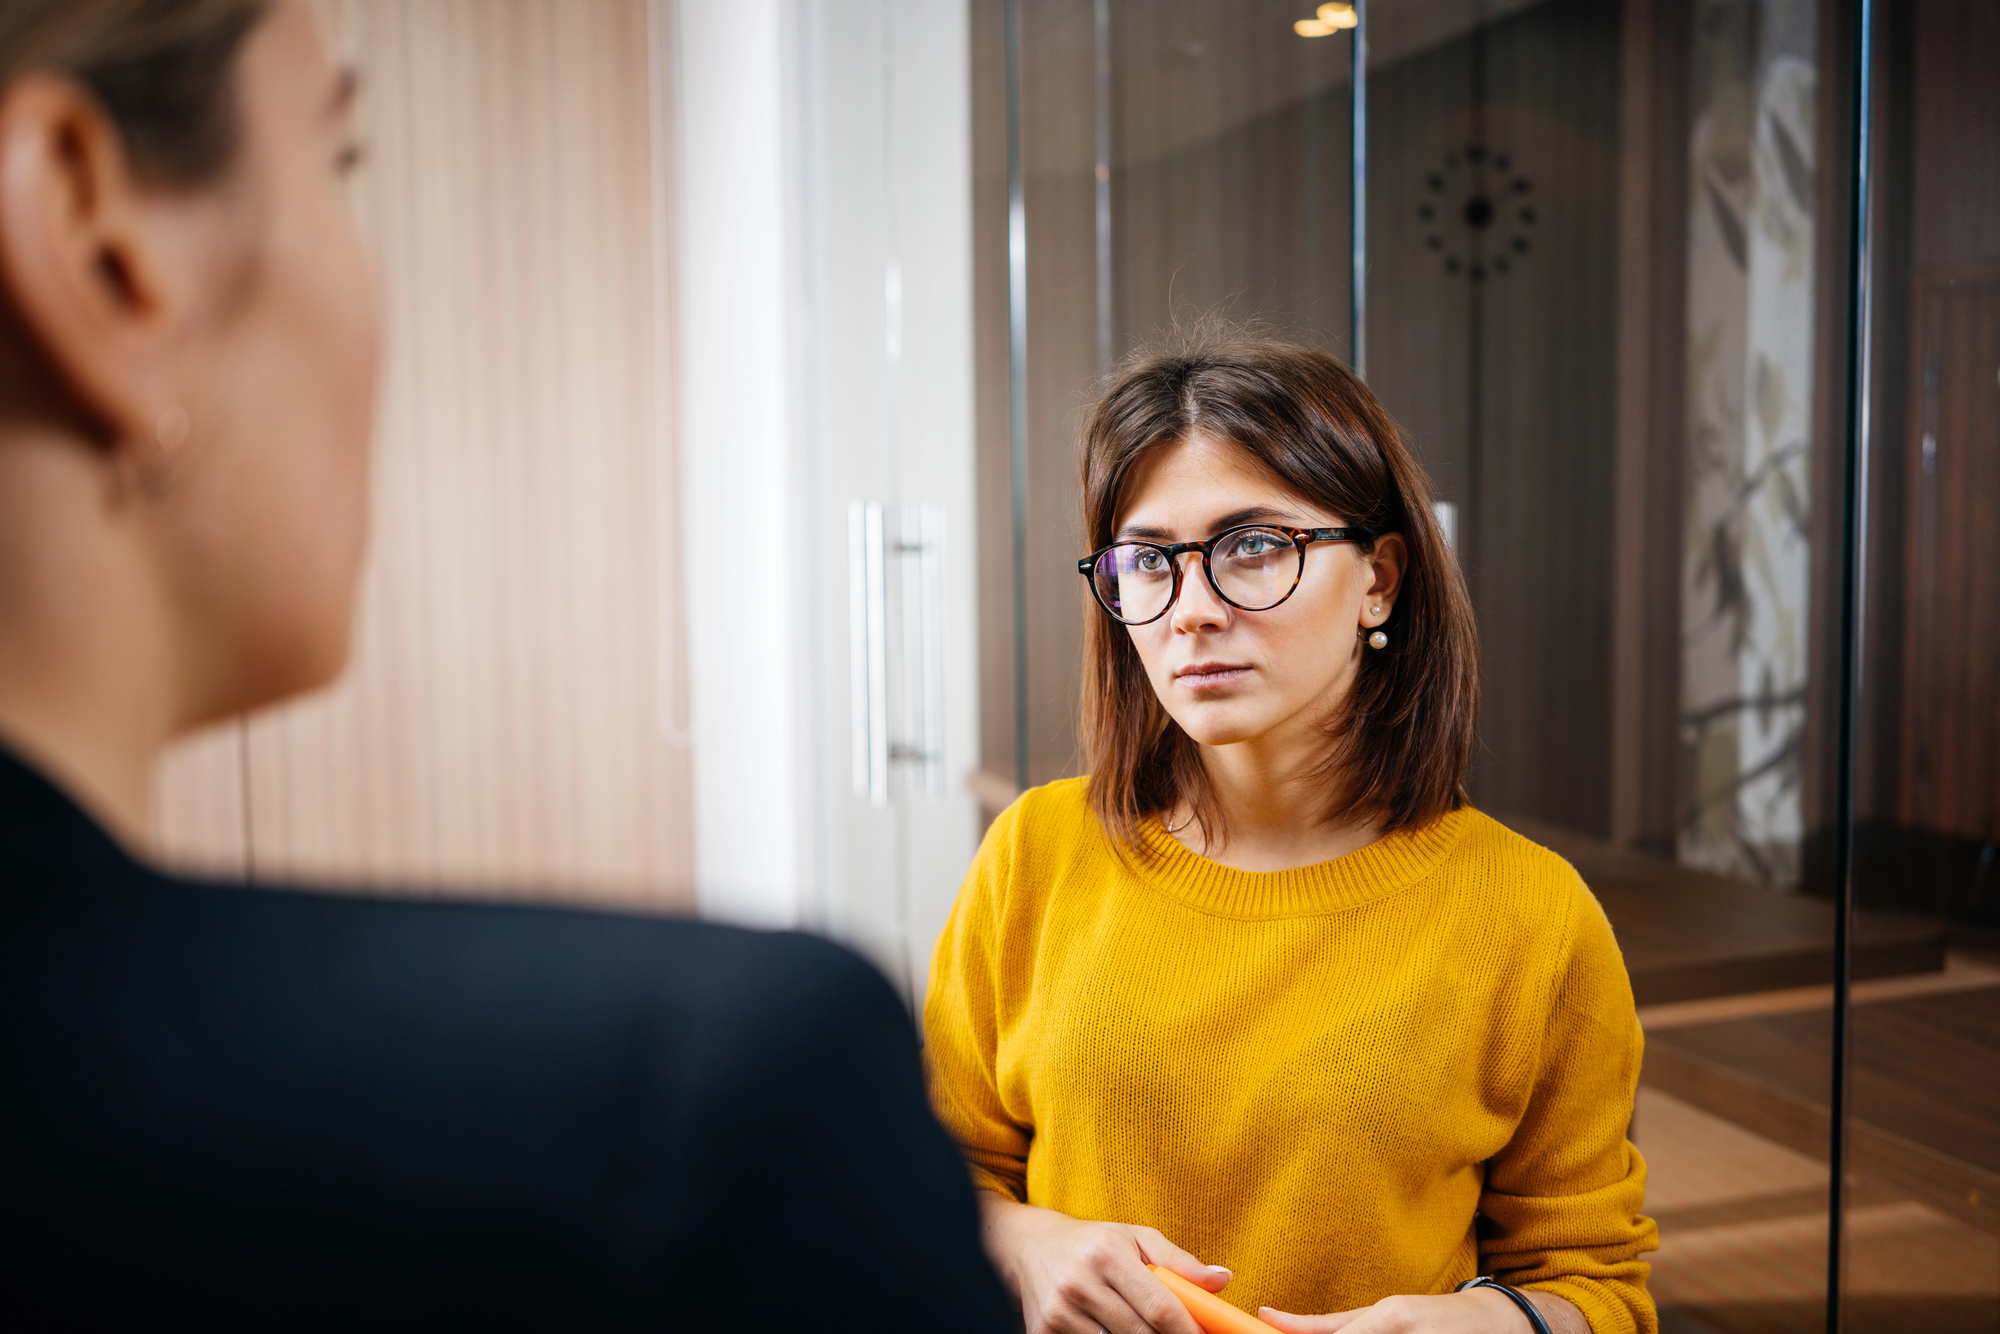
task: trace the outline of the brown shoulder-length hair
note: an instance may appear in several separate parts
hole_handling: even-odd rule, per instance
[[[118,129],[135,172],[153,185],[190,188],[210,184],[230,167],[240,139],[234,66],[246,39],[270,9],[269,0],[0,0],[0,87],[35,69],[76,78],[94,94]]]
[[[1389,647],[1363,653],[1352,691],[1329,727],[1330,750],[1323,769],[1331,818],[1379,820],[1385,831],[1421,825],[1467,802],[1462,783],[1473,745],[1479,691],[1475,623],[1461,573],[1433,514],[1426,477],[1378,400],[1354,374],[1317,349],[1209,323],[1133,355],[1113,376],[1084,421],[1081,454],[1084,519],[1092,550],[1111,544],[1136,466],[1155,452],[1195,436],[1236,446],[1261,465],[1287,490],[1376,535],[1401,534],[1409,551],[1408,567],[1385,629]],[[1082,731],[1092,808],[1114,844],[1143,854],[1140,823],[1185,800],[1210,839],[1227,837],[1196,743],[1170,719],[1151,687],[1128,632],[1101,610],[1087,591]]]

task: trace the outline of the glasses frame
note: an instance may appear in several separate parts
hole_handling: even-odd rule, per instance
[[[1168,615],[1182,593],[1186,567],[1180,558],[1188,552],[1199,552],[1205,580],[1218,598],[1231,607],[1248,612],[1274,609],[1292,596],[1302,580],[1306,547],[1319,542],[1368,542],[1377,536],[1372,530],[1356,526],[1329,528],[1296,528],[1267,522],[1236,525],[1205,540],[1172,544],[1129,539],[1109,544],[1078,560],[1077,570],[1086,580],[1095,601],[1117,624],[1142,627]],[[1277,600],[1261,607],[1247,607],[1226,596],[1218,586],[1211,564],[1213,549],[1225,539],[1253,528],[1283,533],[1289,537],[1298,555],[1298,566],[1292,583]],[[1147,547],[1165,554],[1173,572],[1173,591],[1160,612],[1143,620],[1126,620],[1106,604],[1094,578],[1097,563],[1112,549],[1125,546]]]

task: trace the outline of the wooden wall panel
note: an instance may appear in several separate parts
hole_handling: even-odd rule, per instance
[[[1232,6],[1140,7],[1116,6],[1111,37],[1114,141],[1113,194],[1114,358],[1155,340],[1177,320],[1218,310],[1260,321],[1283,334],[1315,342],[1344,361],[1350,359],[1351,54],[1349,37],[1301,41],[1281,10],[1252,25]]]
[[[1625,0],[1623,13],[1619,169],[1619,251],[1612,677],[1611,834],[1614,840],[1670,854],[1679,831],[1681,486],[1685,449],[1687,140],[1691,41],[1695,26],[1689,0]]]
[[[660,67],[646,0],[347,0],[333,7],[364,71],[363,123],[371,160],[355,185],[355,204],[380,259],[390,332],[376,468],[376,525],[350,673],[331,692],[251,721],[236,775],[217,741],[196,744],[168,763],[161,780],[162,845],[174,856],[213,866],[230,864],[229,789],[236,782],[240,862],[256,875],[679,909],[691,903],[690,818],[678,617],[678,509],[655,282],[659,125],[649,72]]]
[[[1086,593],[1076,572],[1075,558],[1087,550],[1082,530],[1077,443],[1097,373],[1092,7],[1088,0],[1022,0],[1022,146],[1027,227],[1027,422],[1028,476],[1026,579],[1028,781],[1036,785],[1081,771],[1076,734]]]
[[[1373,73],[1369,77],[1369,384],[1410,438],[1440,497],[1459,506],[1459,553],[1479,620],[1483,695],[1470,791],[1480,805],[1601,836],[1612,833],[1613,613],[1617,542],[1620,9],[1586,0],[1550,0]],[[1475,142],[1493,153],[1489,166],[1473,166],[1464,149]]]
[[[2000,261],[2000,97],[1994,96],[1994,60],[2000,56],[2000,7],[1989,0],[1922,0],[1913,10],[1913,168],[1914,262],[1920,269]]]
[[[2000,8],[1973,0],[1926,0],[1909,14],[1909,144],[1910,318],[1902,459],[1903,581],[1899,608],[1874,613],[1874,621],[1901,628],[1899,763],[1895,815],[1903,825],[1988,843],[2000,838],[2000,552],[2000,312],[2000,101],[1992,94],[1992,69],[2000,54]]]
[[[1918,288],[1910,439],[1919,442],[1907,461],[1906,575],[1900,816],[1902,824],[1986,842],[2000,839],[2000,526],[1993,517],[2000,511],[2000,264],[1934,274]]]

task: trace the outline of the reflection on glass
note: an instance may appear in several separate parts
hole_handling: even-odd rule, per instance
[[[1335,7],[1327,6],[1328,34],[1303,40],[1292,28],[1290,6],[1217,0],[1140,4],[1111,4],[1110,73],[1113,134],[1112,176],[1114,332],[1117,352],[1181,319],[1219,308],[1270,322],[1342,354],[1347,343],[1351,36],[1331,26]]]
[[[1843,1306],[1828,1311],[1836,807],[1845,495],[1852,6],[1839,0],[1378,0],[1368,8],[1368,376],[1436,482],[1480,616],[1484,702],[1473,798],[1578,866],[1616,925],[1649,1041],[1635,1128],[1663,1238],[1652,1284],[1669,1332],[1923,1330],[2000,1332],[2000,252],[1999,4],[1930,0],[1879,6],[1876,228],[1859,621],[1861,696],[1853,774],[1856,861]],[[1348,352],[1350,36],[1311,6],[1254,0],[1021,0],[1029,259],[1030,549],[1075,551],[1074,414],[1105,362],[1170,324],[1215,309]],[[1035,782],[1070,763],[1080,579],[1036,565],[1027,632]]]
[[[1314,9],[1276,0],[1017,0],[1022,44],[1018,96],[1026,234],[1026,534],[1028,551],[1082,553],[1074,454],[1077,412],[1097,377],[1136,343],[1213,309],[1260,321],[1344,355],[1349,334],[1350,33],[1304,38],[1293,27]],[[1025,624],[1004,633],[1024,639],[1027,779],[1039,783],[1072,771],[1080,653],[1079,582],[1064,559],[1030,559],[1022,573],[1027,587]],[[982,396],[1004,402],[1007,367],[1004,269],[989,263],[978,291]],[[995,645],[986,655],[982,733],[988,757],[1013,754],[1012,655]],[[1006,7],[995,0],[975,8],[975,69],[988,69],[991,115],[1004,105],[998,48]],[[1001,218],[1002,136],[978,137],[981,217]],[[1005,534],[1014,519],[1003,492],[989,485],[982,534]],[[1004,477],[1003,423],[981,433],[991,478]],[[981,603],[1008,607],[1012,589],[989,573]],[[988,571],[1008,571],[1012,558],[1003,545],[986,546]],[[980,235],[997,262],[1003,241],[998,229]]]
[[[1857,894],[1862,905],[1933,923],[1951,938],[1943,971],[1903,983],[1858,983],[1851,1011],[1844,1329],[1861,1334],[1901,1329],[1986,1334],[2000,1331],[2000,844],[2000,484],[2000,126],[1988,71],[2000,66],[2000,6],[1930,1],[1880,7],[1877,46],[1872,402],[1860,723],[1856,778]]]
[[[1702,0],[1695,13],[1687,259],[1687,451],[1684,514],[1682,712],[1687,798],[1678,847],[1682,862],[1786,888],[1798,885],[1804,827],[1802,800],[1810,589],[1813,411],[1818,0]]]

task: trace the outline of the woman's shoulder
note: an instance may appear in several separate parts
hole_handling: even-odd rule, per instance
[[[1467,807],[1453,814],[1463,827],[1451,857],[1461,875],[1513,904],[1517,911],[1538,922],[1563,921],[1574,931],[1591,932],[1603,919],[1603,911],[1578,871],[1560,854],[1483,812]]]
[[[1548,882],[1566,888],[1583,883],[1574,867],[1558,853],[1474,807],[1468,806],[1453,814],[1462,827],[1455,854],[1507,872],[1513,877]]]
[[[1067,841],[1096,830],[1096,817],[1090,806],[1087,776],[1057,780],[1025,790],[995,818],[988,837],[996,833],[1011,841],[1030,841],[1046,843],[1052,840]]]
[[[954,915],[989,923],[989,929],[1003,929],[1001,924],[1021,918],[1038,919],[1056,886],[1100,870],[1106,844],[1089,804],[1086,778],[1069,778],[1028,789],[1011,801],[989,824],[958,897]]]
[[[1087,778],[1077,777],[1058,780],[1026,790],[997,815],[987,830],[975,860],[972,878],[1005,899],[1064,878],[1066,873],[1081,866],[1095,867],[1107,853],[1107,843],[1089,802]]]

